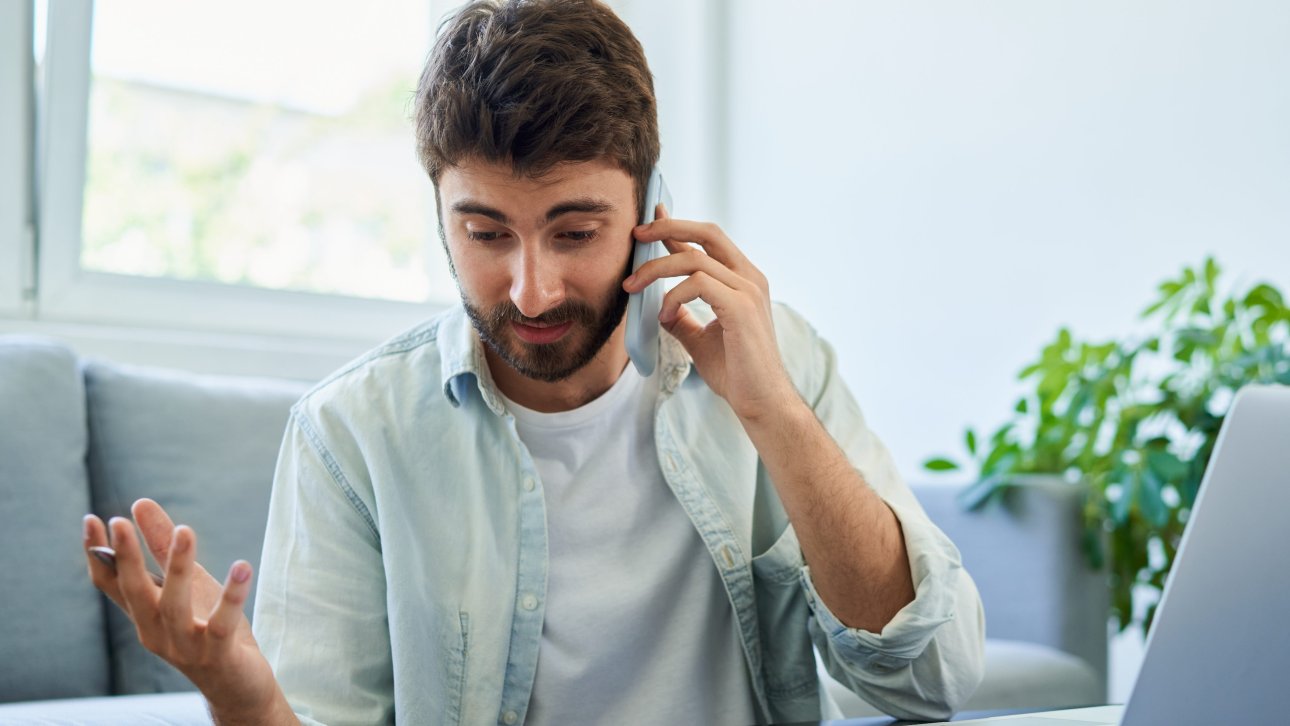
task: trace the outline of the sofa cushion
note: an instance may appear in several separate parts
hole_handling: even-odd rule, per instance
[[[84,390],[76,355],[57,342],[22,336],[0,336],[0,513],[7,547],[0,547],[0,572],[5,573],[0,599],[0,701],[100,695],[109,694],[109,662],[104,630],[104,603],[89,579],[81,544],[82,518],[91,508],[85,468],[86,434]]]
[[[1106,570],[1093,570],[1081,547],[1085,536],[1083,517],[1084,488],[1050,476],[1015,477],[1002,500],[977,511],[965,511],[958,498],[963,488],[951,483],[913,484],[912,489],[932,520],[960,547],[964,565],[977,585],[985,610],[988,637],[1045,644],[1075,655],[1104,675],[1107,671],[1107,627],[1110,593]]]
[[[273,473],[290,406],[308,387],[304,383],[208,376],[91,361],[84,366],[89,416],[89,473],[95,511],[104,517],[129,515],[129,506],[140,497],[152,498],[165,508],[177,524],[189,524],[197,533],[197,559],[217,578],[223,580],[235,559],[247,559],[258,570]],[[108,609],[114,694],[139,694],[192,689],[186,678],[139,645],[133,624],[115,606]],[[244,605],[248,616],[252,613],[253,597]]]
[[[1044,710],[1099,705],[1103,700],[1104,687],[1096,670],[1080,658],[1044,645],[991,638],[985,642],[985,679],[961,710],[970,711]],[[877,710],[828,676],[821,667],[820,674],[829,692],[847,718],[881,715]]]
[[[196,693],[176,693],[42,701],[17,704],[0,705],[0,722],[6,726],[151,726],[210,726],[212,722],[202,697]]]

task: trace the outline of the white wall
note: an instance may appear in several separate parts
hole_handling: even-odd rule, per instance
[[[740,0],[731,5],[727,229],[771,278],[773,294],[802,310],[838,349],[843,374],[908,478],[924,478],[920,463],[933,453],[960,453],[964,425],[994,426],[1005,418],[1018,390],[1014,375],[1063,324],[1083,337],[1129,334],[1159,281],[1213,253],[1235,280],[1263,279],[1290,290],[1290,5],[1279,0],[1035,2],[1031,0],[853,2]],[[1141,661],[1141,633],[1132,632],[1111,642],[1110,699],[1124,702]]]
[[[1210,253],[1242,280],[1264,279],[1290,289],[1290,5],[1279,0],[1038,2],[1018,0],[958,3],[899,0],[876,2],[741,0],[731,3],[727,230],[769,274],[774,295],[803,311],[838,349],[845,378],[909,478],[923,478],[919,464],[934,452],[960,453],[964,424],[995,425],[1005,417],[1016,392],[1015,374],[1063,324],[1082,336],[1128,333],[1161,279]]]

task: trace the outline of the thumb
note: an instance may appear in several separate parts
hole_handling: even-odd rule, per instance
[[[142,533],[145,542],[154,559],[163,570],[168,566],[168,559],[175,525],[163,508],[151,499],[143,498],[135,502],[131,509],[136,523]]]

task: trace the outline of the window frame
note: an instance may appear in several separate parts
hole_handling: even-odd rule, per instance
[[[32,285],[32,257],[34,241],[31,198],[33,165],[32,155],[33,65],[31,52],[32,24],[32,4],[21,3],[0,3],[0,158],[17,160],[18,163],[0,165],[0,316],[29,317],[31,312],[25,303]]]

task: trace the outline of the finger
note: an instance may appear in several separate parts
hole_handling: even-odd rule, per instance
[[[172,636],[176,642],[184,642],[183,636],[191,636],[195,628],[191,600],[193,568],[195,558],[196,536],[190,527],[181,526],[176,528],[172,538],[172,546],[167,558],[166,584],[162,589],[159,600],[159,611],[163,622]]]
[[[660,278],[689,276],[702,272],[732,288],[742,290],[751,290],[753,283],[740,277],[737,273],[699,250],[691,249],[655,259],[645,263],[624,281],[624,289],[630,292],[639,291]]]
[[[701,246],[708,254],[756,285],[769,297],[769,281],[765,274],[751,262],[718,225],[712,223],[678,220],[667,216],[649,224],[638,227],[634,233],[640,242],[656,241],[660,237],[669,251],[676,253],[688,248],[693,244]]]
[[[244,617],[243,606],[250,592],[252,569],[250,564],[244,560],[238,560],[230,568],[221,597],[211,614],[207,626],[207,635],[220,647],[228,647]]]
[[[150,627],[157,617],[157,600],[160,590],[147,575],[146,564],[131,522],[121,517],[113,517],[108,524],[117,563],[117,580],[127,612],[140,630]]]
[[[690,351],[692,343],[700,337],[706,326],[701,322],[686,308],[682,305],[672,320],[667,322],[660,321],[661,326],[685,346]]]
[[[704,271],[700,271],[693,274],[664,295],[659,316],[660,323],[669,324],[677,319],[680,309],[684,304],[700,298],[709,304],[720,320],[727,316],[729,312],[741,303],[743,296],[737,291],[717,280]]]
[[[685,242],[680,242],[670,239],[666,239],[661,242],[671,254],[676,254],[695,249],[693,245]]]
[[[666,217],[644,225],[638,226],[633,233],[638,242],[648,242],[668,240],[698,244],[711,256],[729,267],[736,268],[752,265],[720,227],[712,223],[687,220]]]
[[[94,585],[120,607],[126,608],[118,586],[116,569],[91,554],[89,548],[99,546],[104,547],[109,546],[109,542],[106,527],[98,517],[88,513],[83,519],[83,546],[85,550],[89,575]]]
[[[668,252],[674,254],[690,250],[695,248],[690,243],[669,239],[661,240]],[[656,208],[656,212],[655,219],[665,219],[671,217],[665,205],[660,202]]]
[[[151,499],[143,498],[136,501],[132,506],[131,511],[143,535],[143,539],[156,563],[164,571],[168,569],[167,559],[172,545],[172,537],[176,526],[163,508]]]

